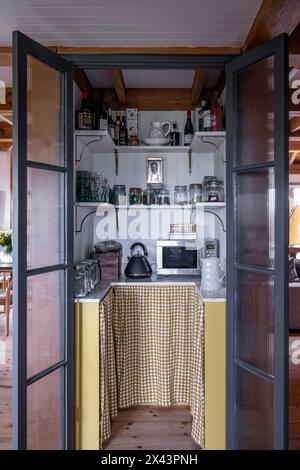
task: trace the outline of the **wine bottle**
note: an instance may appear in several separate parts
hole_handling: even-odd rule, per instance
[[[114,126],[115,128],[114,123],[112,116],[112,111],[110,108],[108,111],[108,131],[112,139],[114,140],[115,137]]]
[[[114,140],[116,145],[120,145],[120,132],[121,124],[120,113],[118,110],[116,113],[116,119],[114,125]]]
[[[80,109],[76,112],[76,128],[79,130],[91,130],[93,129],[94,121],[94,117],[93,112],[89,103],[87,90],[84,90],[82,94],[82,101]]]
[[[202,132],[204,131],[204,114],[206,106],[206,102],[204,99],[202,102],[201,100],[200,106],[198,120],[199,118],[199,131]]]
[[[187,119],[186,124],[184,130],[184,145],[187,146],[191,145],[193,138],[194,134],[194,130],[191,118],[191,111],[187,111]]]
[[[124,115],[122,118],[120,130],[120,145],[128,145],[128,134],[126,121],[126,117]]]
[[[99,119],[99,129],[102,130],[108,130],[108,117],[107,112],[104,106],[104,104],[101,111],[100,110]]]
[[[208,132],[211,130],[211,106],[210,101],[207,101],[203,112],[203,131]]]
[[[221,106],[218,101],[218,93],[219,92],[215,91],[213,93],[211,109],[210,111],[211,113],[211,131],[222,131],[222,110]]]

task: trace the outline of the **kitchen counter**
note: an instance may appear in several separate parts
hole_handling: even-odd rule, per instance
[[[170,285],[174,286],[178,285],[182,286],[187,285],[187,286],[192,285],[198,289],[205,303],[206,302],[226,302],[226,288],[221,288],[215,291],[205,291],[201,289],[200,277],[192,276],[158,276],[154,273],[150,278],[142,280],[142,279],[137,280],[129,279],[123,277],[118,281],[101,281],[97,287],[89,294],[83,298],[75,298],[75,303],[100,302],[104,297],[111,286],[122,285],[120,286],[129,285],[141,286],[166,285]]]

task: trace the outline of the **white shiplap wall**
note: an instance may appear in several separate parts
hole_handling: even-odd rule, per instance
[[[115,176],[115,161],[112,154],[94,154],[86,153],[80,168],[92,169],[96,172],[101,172],[108,180],[111,187],[115,184],[125,184],[128,196],[130,187],[140,186],[143,190],[146,186],[146,156],[154,156],[153,151],[144,153],[120,154],[119,159],[119,175]],[[188,161],[187,154],[179,154],[170,152],[170,147],[167,151],[156,155],[164,157],[165,175],[165,183],[172,192],[175,185],[183,184],[187,186],[192,183],[201,183],[205,175],[215,174],[224,177],[225,166],[221,161],[220,154],[193,154],[192,161],[192,176],[188,175]],[[84,224],[83,233],[76,237],[76,259],[84,257],[92,250],[93,244],[100,240],[97,234],[98,217],[90,216]],[[150,122],[155,119],[176,121],[179,126],[179,130],[183,130],[186,117],[186,112],[142,112],[142,119],[140,114],[139,123],[140,135],[145,137],[148,133]],[[220,223],[212,214],[206,214],[204,227],[205,237],[211,237],[220,239],[222,259],[226,257],[225,236],[222,232]],[[155,265],[156,259],[156,238],[139,239],[148,247],[150,262]],[[123,249],[123,268],[130,253],[130,246],[136,240],[130,237],[122,239]],[[223,218],[225,224],[225,208],[217,211]],[[81,217],[88,212],[88,209],[79,209]],[[150,218],[148,220],[150,233],[151,229]],[[163,224],[161,219],[159,225]]]

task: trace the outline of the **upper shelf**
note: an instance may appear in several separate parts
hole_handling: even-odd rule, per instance
[[[156,152],[173,153],[187,153],[191,150],[196,153],[211,153],[218,149],[225,141],[226,137],[226,132],[196,132],[193,139],[191,146],[149,146],[145,145],[133,146],[116,146],[114,142],[107,131],[97,131],[75,131],[74,135],[86,148],[87,146],[92,153],[111,153],[115,151],[119,153],[126,153],[130,154]]]

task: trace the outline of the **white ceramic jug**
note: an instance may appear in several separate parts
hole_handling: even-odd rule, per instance
[[[170,132],[171,130],[171,122],[169,121],[163,121],[165,122],[158,121],[154,121],[151,123],[151,127],[149,133],[149,138],[166,138]],[[166,131],[165,126],[168,126]]]
[[[220,288],[222,279],[224,278],[226,273],[224,272],[220,275],[220,269],[221,265],[220,263],[220,259],[212,257],[210,258],[201,258],[201,289],[206,290],[216,290]]]

